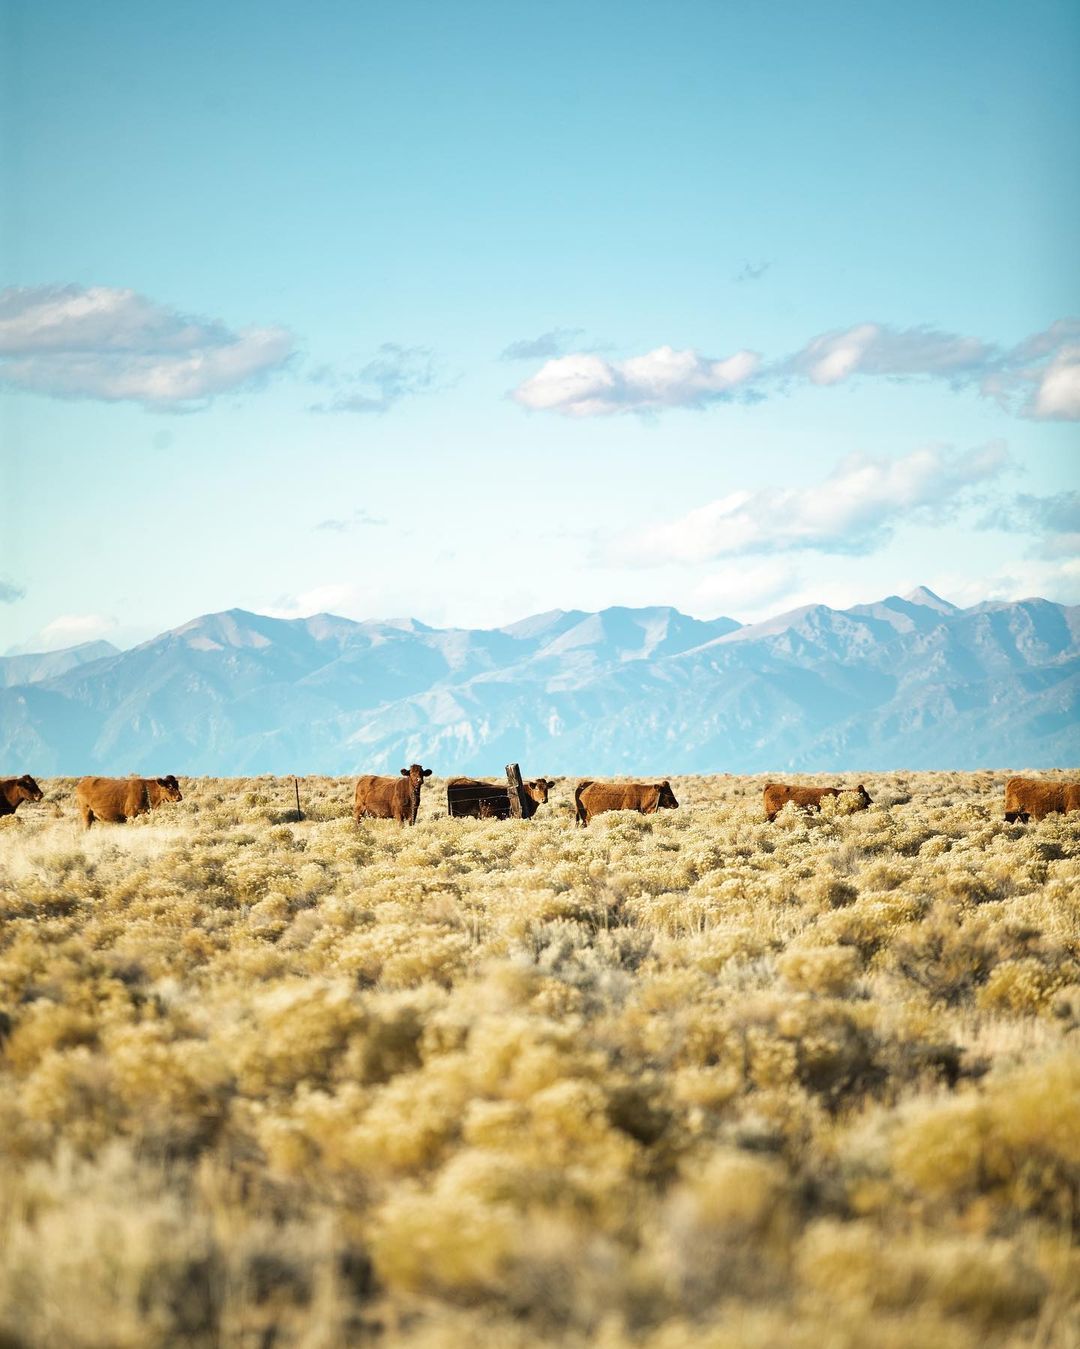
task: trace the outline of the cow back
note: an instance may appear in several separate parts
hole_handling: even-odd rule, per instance
[[[632,810],[642,814],[654,814],[659,807],[664,785],[659,783],[605,783],[588,780],[578,784],[575,795],[579,821],[585,823],[597,814],[620,810]]]
[[[80,780],[76,788],[76,800],[81,807],[89,807],[95,817],[106,822],[120,822],[148,812],[151,807],[146,779],[138,778],[119,779],[100,777],[88,777]]]
[[[1051,814],[1058,813],[1064,814],[1080,808],[1080,782],[1051,782],[1021,777],[1015,777],[1008,780],[1005,787],[1005,813],[1040,820]]]

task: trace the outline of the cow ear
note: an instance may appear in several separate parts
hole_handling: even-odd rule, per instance
[[[428,777],[432,775],[432,769],[423,769],[423,777]]]
[[[407,777],[409,776],[409,769],[403,767],[400,771],[401,775]]]
[[[169,785],[166,779],[162,778],[158,778],[157,783],[159,786],[166,787]]]

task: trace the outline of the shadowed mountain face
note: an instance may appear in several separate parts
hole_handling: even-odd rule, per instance
[[[0,773],[164,772],[216,775],[380,771],[418,760],[441,773],[499,773],[513,759],[530,773],[651,774],[911,768],[1050,767],[1080,764],[1080,610],[1037,599],[960,609],[921,589],[842,611],[816,604],[746,627],[724,617],[704,623],[666,607],[545,613],[496,630],[437,630],[412,620],[356,622],[327,614],[287,621],[235,610],[202,617],[122,653],[107,646],[0,660]]]

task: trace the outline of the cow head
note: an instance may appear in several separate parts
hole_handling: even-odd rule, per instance
[[[177,802],[182,801],[182,794],[178,781],[174,775],[168,775],[155,781],[161,790],[165,800]]]
[[[400,769],[401,775],[409,780],[410,787],[414,792],[418,793],[423,784],[423,778],[431,776],[432,770],[423,768],[418,764],[414,763],[408,768]]]
[[[678,808],[679,804],[674,794],[669,781],[665,780],[659,785],[659,796],[657,804],[658,808]]]
[[[29,774],[25,774],[17,780],[17,785],[24,794],[24,799],[35,802],[40,802],[43,798],[43,793],[39,786]]]
[[[549,799],[549,794],[555,785],[554,781],[542,778],[528,781],[522,785],[535,802],[539,804],[546,804]]]
[[[870,806],[872,802],[863,784],[859,784],[855,793],[859,800],[860,808],[864,809]]]

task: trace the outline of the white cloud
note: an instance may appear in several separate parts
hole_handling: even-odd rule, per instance
[[[995,351],[992,347],[978,339],[943,332],[927,327],[898,330],[882,324],[867,322],[845,330],[826,333],[814,338],[789,361],[789,368],[819,385],[837,384],[857,373],[896,377],[922,375],[962,380],[984,370]]]
[[[974,577],[957,575],[946,575],[932,580],[931,588],[948,595],[954,602],[963,607],[989,600],[1013,601],[1033,597],[1039,597],[1067,605],[1080,604],[1080,557],[1073,556],[1062,560],[1031,560],[1011,562],[991,574]]]
[[[1062,319],[1010,349],[972,337],[961,336],[924,326],[903,330],[872,322],[820,335],[778,368],[780,373],[800,374],[819,386],[837,385],[856,375],[896,378],[917,377],[943,380],[955,388],[974,385],[983,396],[995,399],[1004,409],[1037,420],[1080,420],[1080,320]]]
[[[799,585],[799,577],[794,567],[785,560],[771,558],[750,565],[732,563],[712,571],[693,588],[691,603],[694,612],[729,615],[743,620],[747,613],[758,613],[795,593]]]
[[[115,618],[96,614],[60,615],[47,624],[28,642],[23,644],[23,649],[37,651],[53,651],[108,637],[116,631],[119,625]]]
[[[0,293],[0,384],[60,398],[137,402],[154,409],[195,404],[254,382],[284,365],[293,350],[291,335],[279,327],[250,327],[234,332],[218,321],[192,318],[157,304],[130,289],[69,286],[11,288]]]
[[[674,561],[697,563],[728,555],[803,550],[862,555],[875,551],[889,541],[896,524],[914,517],[949,519],[974,486],[997,477],[1009,464],[1004,447],[996,443],[961,455],[938,446],[920,449],[898,460],[857,454],[844,459],[829,477],[816,486],[738,491],[618,543],[615,550],[621,561],[646,565]]]
[[[551,411],[578,418],[629,412],[650,412],[669,407],[699,407],[731,395],[754,376],[760,362],[757,354],[743,350],[723,360],[708,359],[692,349],[677,351],[665,345],[645,354],[622,361],[611,361],[594,353],[578,353],[550,360],[513,392],[515,400],[529,409]]]
[[[1029,415],[1036,419],[1080,420],[1080,344],[1063,347],[1042,372],[1029,409]]]
[[[794,355],[764,366],[755,353],[744,349],[723,361],[710,360],[692,349],[677,351],[668,345],[624,361],[610,361],[596,353],[578,352],[551,359],[513,391],[514,400],[528,408],[583,418],[620,412],[653,412],[672,407],[701,407],[739,394],[760,398],[792,377],[803,378],[820,387],[838,386],[856,377],[939,380],[955,389],[970,387],[1017,415],[1035,419],[1080,420],[1080,320],[1062,319],[1009,350],[975,337],[946,332],[926,325],[903,329],[872,321],[816,335]]]

